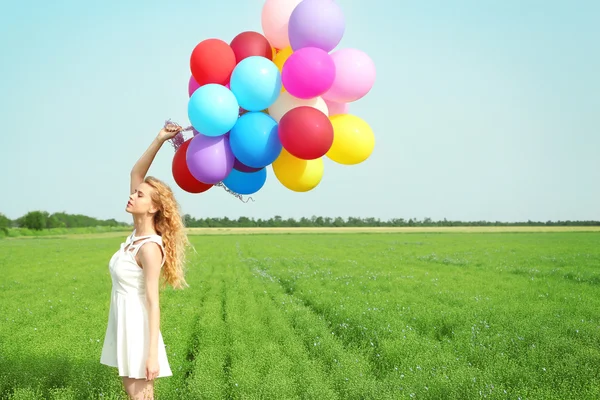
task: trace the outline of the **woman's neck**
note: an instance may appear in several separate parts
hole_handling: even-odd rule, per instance
[[[154,227],[153,218],[150,216],[134,216],[134,222],[135,236],[142,236],[155,235],[156,231]]]

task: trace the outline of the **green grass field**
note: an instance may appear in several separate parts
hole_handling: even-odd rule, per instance
[[[199,253],[190,257],[188,280],[192,287],[184,291],[165,290],[161,295],[161,327],[174,377],[156,380],[157,399],[533,399],[600,399],[600,232],[557,232],[553,233],[428,233],[274,234],[189,236]],[[98,364],[107,321],[111,284],[107,262],[126,234],[116,236],[0,240],[0,399],[125,399],[116,369]]]

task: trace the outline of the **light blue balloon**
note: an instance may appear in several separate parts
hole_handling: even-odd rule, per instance
[[[280,71],[272,61],[264,57],[258,56],[252,56],[244,59],[236,66],[231,75],[230,84],[231,90],[236,97],[241,107],[249,111],[260,111],[266,109],[272,105],[281,93],[282,83]]]
[[[188,104],[188,117],[194,129],[206,136],[219,136],[229,132],[236,123],[239,115],[239,106],[236,97],[229,89],[224,86],[216,84],[206,84],[195,91],[190,98]]]
[[[266,167],[258,171],[247,173],[238,171],[234,169],[223,181],[223,184],[229,189],[237,194],[248,195],[258,192],[265,184],[267,176]]]
[[[255,168],[261,168],[267,166],[277,159],[282,149],[282,145],[278,133],[278,127],[277,123],[273,118],[266,114],[261,112],[248,112],[240,117],[230,133],[230,146],[234,155],[239,161],[247,166]]]

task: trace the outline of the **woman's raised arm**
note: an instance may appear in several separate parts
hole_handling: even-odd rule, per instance
[[[168,124],[165,128],[161,129],[157,136],[136,163],[132,169],[130,175],[130,194],[134,193],[136,189],[143,181],[157,153],[165,141],[170,139],[177,135],[182,129],[180,126],[173,124]]]

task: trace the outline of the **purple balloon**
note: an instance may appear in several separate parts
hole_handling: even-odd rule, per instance
[[[188,87],[188,91],[190,98],[192,95],[200,86],[194,78],[192,75],[189,80]]]
[[[234,169],[240,172],[250,173],[259,171],[264,168],[258,168],[250,167],[242,163],[236,158],[234,162],[234,164],[233,169]]]
[[[303,0],[296,7],[291,14],[288,26],[288,33],[291,46],[294,51],[306,47],[316,47],[328,52],[334,49],[340,42],[344,34],[345,28],[345,18],[340,6],[333,1],[327,0]]]
[[[192,138],[186,153],[186,162],[189,170],[193,177],[199,181],[208,184],[215,184],[221,181],[227,177],[233,168],[235,158],[231,150],[229,142],[229,138],[224,135],[214,137],[198,134]]]

